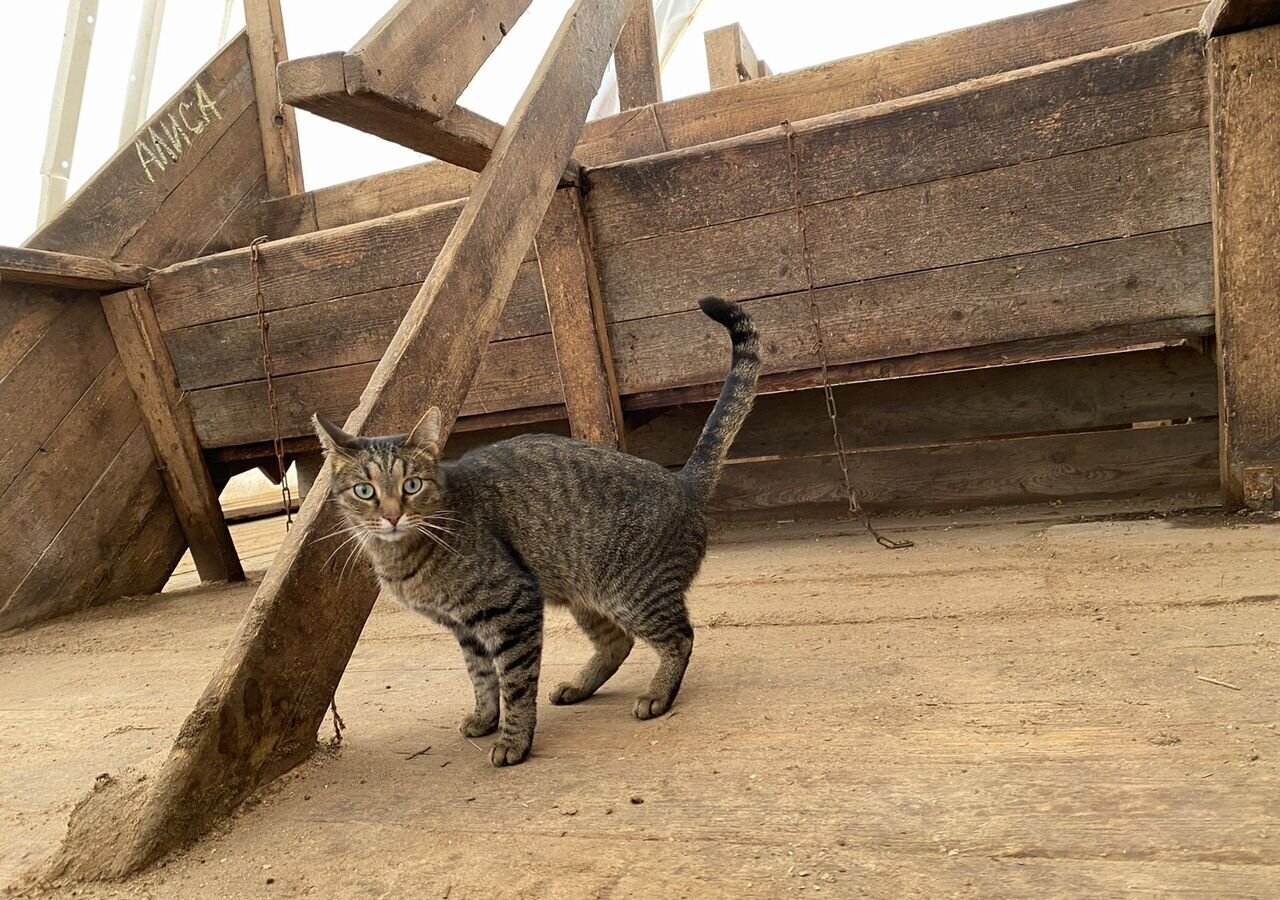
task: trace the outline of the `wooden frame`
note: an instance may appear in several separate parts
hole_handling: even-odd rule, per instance
[[[47,285],[67,288],[104,291],[118,290],[143,284],[153,270],[146,266],[118,263],[108,260],[33,249],[0,246],[0,282]]]
[[[266,168],[269,197],[281,197],[301,193],[304,188],[295,113],[292,108],[282,103],[276,75],[276,67],[288,57],[280,0],[244,0],[245,19],[254,79],[258,117]]]
[[[705,33],[704,37],[710,86],[713,91],[771,75],[771,71],[765,61],[758,58],[740,25],[734,23]]]
[[[620,112],[662,101],[661,68],[654,14],[653,0],[637,0],[616,47],[614,58]]]

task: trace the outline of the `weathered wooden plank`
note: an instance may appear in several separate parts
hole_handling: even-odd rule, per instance
[[[218,502],[218,492],[206,464],[170,358],[146,290],[137,288],[104,296],[101,302],[124,370],[127,375],[174,509],[203,581],[240,581],[245,577]]]
[[[1207,172],[1207,131],[1195,130],[868,194],[807,207],[808,237],[817,285],[824,286],[1206,223],[1210,218],[1210,194]],[[739,300],[798,289],[802,279],[794,213],[786,211],[596,249],[607,316],[611,322],[691,309],[697,297],[715,293]]]
[[[143,283],[151,270],[145,266],[116,263],[110,260],[24,248],[0,246],[0,282],[38,284],[86,290],[118,290]]]
[[[370,90],[356,90],[345,82],[343,53],[336,52],[284,62],[279,69],[280,93],[285,103],[473,171],[481,171],[502,131],[500,125],[461,107],[454,107],[439,119],[433,119],[418,108],[396,97]]]
[[[317,539],[337,522],[337,511],[327,502],[329,472],[321,474],[267,574],[236,637],[159,771],[142,783],[127,777],[89,795],[76,809],[54,870],[70,877],[118,877],[152,861],[179,841],[191,838],[234,807],[250,790],[305,760],[377,593],[366,574],[339,590],[325,562],[330,549]],[[450,431],[512,285],[571,154],[628,10],[626,0],[578,0],[568,13],[421,291],[371,379],[347,426],[358,433],[410,428],[430,402],[442,410],[444,435]],[[109,843],[100,839],[104,829],[118,837]]]
[[[127,144],[64,205],[59,213],[26,244],[32,247],[114,259],[184,178],[198,167],[206,155],[255,100],[246,40],[243,34],[226,45],[192,82],[160,108],[139,132],[136,141]],[[172,260],[132,260],[137,262],[166,263]]]
[[[10,538],[0,544],[0,571],[6,572],[6,585],[11,592],[35,566],[140,422],[125,373],[117,358],[112,358],[40,446],[38,450],[0,493],[0,526]],[[96,305],[96,298],[86,298],[83,303]]]
[[[312,195],[316,230],[356,223],[381,216],[464,198],[469,194],[475,183],[476,173],[447,163],[429,162],[314,191]]]
[[[143,427],[139,424],[40,558],[38,565],[15,585],[0,610],[0,630],[19,627],[128,594],[153,592],[162,586],[183,552],[182,538]]]
[[[85,293],[62,288],[6,283],[0,285],[0,383],[7,379],[30,351],[48,331],[68,304],[78,302],[86,297]]]
[[[483,4],[465,0],[399,0],[345,56],[346,79],[352,93],[377,93],[396,99],[406,106],[420,111],[430,120],[445,118],[478,70],[529,5],[529,0],[489,0]]]
[[[1217,416],[1216,371],[1212,359],[1196,350],[1181,348],[1136,352],[837,386],[835,390],[841,431],[847,446],[854,449],[935,445],[993,438],[1120,427],[1146,422],[1211,418]],[[801,456],[830,453],[832,446],[831,428],[822,391],[815,389],[760,396],[730,452],[730,459]],[[692,451],[713,403],[709,401],[667,408],[630,430],[628,452],[673,467],[683,465]]]
[[[556,192],[536,240],[541,275],[554,343],[564,401],[574,437],[614,449],[625,449],[624,426],[613,362],[581,195],[575,187]],[[648,7],[646,0],[640,0],[638,6]]]
[[[1212,308],[1211,234],[1207,225],[912,273],[825,288],[817,292],[829,362],[834,365],[1039,337],[1085,333],[1105,327],[1209,313]],[[613,323],[610,328],[620,390],[625,394],[722,379],[728,361],[722,335],[696,311]],[[762,359],[765,373],[816,368],[812,327],[805,294],[799,293],[746,301],[762,337]]]
[[[1216,479],[1217,423],[1205,423],[957,443],[930,447],[861,451],[849,454],[851,476],[863,505],[871,511],[898,508],[935,509],[1133,496],[1152,497],[1211,489]],[[844,492],[835,455],[732,463],[726,465],[710,507],[712,514],[819,504],[844,504]]]
[[[268,313],[274,373],[279,376],[379,360],[421,286],[420,282],[381,288],[350,296],[282,308]],[[165,335],[184,392],[263,378],[260,329],[256,315],[246,314],[238,317],[169,331]],[[548,334],[551,328],[537,260],[522,263],[493,341]]]
[[[253,107],[240,114],[224,135],[217,139],[197,168],[184,178],[149,216],[145,226],[132,236],[117,255],[118,259],[141,262],[156,261],[168,262],[197,256],[247,194],[255,192],[259,181],[250,174],[261,172],[264,165],[260,135]]]
[[[916,41],[795,72],[749,82],[661,105],[655,108],[669,149],[681,148],[772,127],[785,119],[795,121],[927,91],[981,77],[1036,65],[1178,31],[1197,28],[1204,3],[1163,0],[1086,0]],[[582,155],[583,162],[589,165],[598,161]]]
[[[562,403],[563,396],[551,334],[491,343],[460,411],[464,415],[475,415]],[[315,411],[332,419],[341,419],[357,406],[363,390],[376,367],[375,361],[283,376],[274,379],[282,435],[286,437],[306,436],[311,432],[310,417]],[[265,384],[260,375],[256,380],[193,391],[186,396],[202,445],[208,449],[271,440],[272,432],[266,400]]]
[[[835,385],[865,382],[885,381],[990,368],[1040,363],[1099,355],[1188,347],[1204,354],[1213,336],[1215,321],[1211,314],[1104,327],[1081,333],[1000,342],[855,363],[836,364],[827,369],[827,381]],[[718,396],[723,382],[710,382],[679,388],[634,393],[623,397],[624,411],[641,412],[662,407],[711,401]],[[814,368],[762,375],[758,383],[759,394],[799,391],[823,385],[822,370]]]
[[[21,427],[8,428],[0,440],[0,474],[6,487],[16,478],[30,480],[42,468],[61,484],[39,488],[51,498],[42,514],[55,535],[29,570],[19,566],[0,569],[0,595],[8,604],[10,622],[27,622],[118,596],[111,591],[146,589],[162,583],[181,554],[183,540],[145,435],[136,449],[109,458],[107,445],[89,451],[65,442],[49,453],[53,435],[109,433],[98,417],[117,398],[108,420],[125,423],[139,416],[131,393],[108,389],[107,373],[116,351],[97,296],[58,289],[5,284],[0,291],[16,300],[14,326],[0,345],[4,363],[0,395],[0,416],[15,416]],[[65,206],[59,216],[28,242],[36,248],[163,266],[203,245],[230,208],[263,177],[263,162],[253,114],[253,94],[246,43],[242,35],[224,48]],[[235,129],[247,112],[251,135],[242,141]],[[206,177],[210,166],[217,170],[218,184]],[[226,165],[224,153],[240,162]]]
[[[637,0],[615,47],[614,60],[620,110],[624,111],[661,102],[661,69],[653,4],[653,0]]]
[[[0,490],[6,489],[37,453],[42,443],[54,430],[112,359],[115,350],[94,294],[77,293],[0,383],[0,411],[4,425],[0,429]]]
[[[266,310],[277,310],[414,282],[421,283],[461,213],[462,203],[454,202],[397,214],[368,222],[264,244],[259,246],[259,269]],[[257,313],[251,252],[247,248],[178,264],[154,273],[150,285],[158,316],[164,331]]]
[[[1221,368],[1222,486],[1227,506],[1280,507],[1280,492],[1275,484],[1280,472],[1280,260],[1275,249],[1280,245],[1280,25],[1212,38],[1209,48],[1212,113],[1214,208],[1218,353]]]
[[[795,124],[802,201],[809,204],[850,197],[1207,126],[1207,97],[1201,39],[1194,31],[1005,74]],[[794,203],[786,136],[777,128],[739,138],[592,169],[588,200],[594,236],[602,247],[657,234],[699,227],[790,208]]]
[[[304,187],[295,112],[281,102],[276,72],[277,65],[288,58],[284,24],[279,0],[245,0],[244,9],[249,53],[255,89],[256,107],[269,193],[271,197],[284,197],[302,192]]]
[[[717,90],[761,77],[763,61],[758,58],[740,25],[735,23],[704,32],[708,74],[711,91]]]
[[[1280,22],[1280,4],[1274,0],[1211,0],[1206,7],[1201,22],[1201,30],[1209,38],[1249,29],[1272,25]]]

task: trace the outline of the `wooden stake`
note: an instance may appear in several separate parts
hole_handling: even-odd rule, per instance
[[[609,340],[581,194],[575,187],[557,190],[537,237],[538,255],[564,395],[564,400],[573,435],[591,443],[614,449],[625,449],[623,420]]]
[[[662,98],[659,55],[653,5],[653,0],[637,0],[619,39],[614,55],[620,110],[622,111],[661,102]]]
[[[246,29],[249,43],[259,122],[261,131],[269,195],[275,198],[301,193],[304,189],[295,113],[293,109],[282,104],[276,73],[278,65],[288,58],[280,0],[244,0]]]
[[[218,493],[203,456],[189,412],[183,404],[175,372],[148,294],[143,287],[103,296],[102,305],[126,373],[135,396],[162,475],[202,581],[241,581],[245,577],[218,501]]]
[[[322,537],[338,525],[338,512],[327,500],[331,474],[322,471],[266,576],[232,644],[160,769],[143,781],[128,775],[94,792],[76,808],[53,872],[84,878],[119,876],[137,870],[176,844],[193,837],[236,806],[251,790],[297,765],[313,751],[317,732],[376,596],[372,580],[362,572],[338,585],[336,570],[325,563],[334,546]],[[629,0],[576,0],[497,145],[460,218],[346,424],[347,430],[367,434],[406,431],[430,403],[441,408],[447,438],[500,315],[507,295],[569,159],[629,8]]]
[[[1209,52],[1217,332],[1220,389],[1221,473],[1225,505],[1233,507],[1277,508],[1275,482],[1280,470],[1280,258],[1276,252],[1280,236],[1280,25],[1210,39]]]
[[[143,284],[152,270],[146,266],[114,262],[109,260],[41,250],[0,246],[0,281],[7,282],[48,285],[89,290],[115,291]]]

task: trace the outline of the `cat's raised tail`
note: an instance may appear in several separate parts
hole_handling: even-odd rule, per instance
[[[758,377],[761,368],[758,335],[750,317],[739,304],[714,297],[709,297],[698,301],[703,312],[728,330],[732,341],[732,365],[718,400],[710,414],[693,452],[680,474],[693,498],[704,505],[712,494],[724,461],[733,441],[751,409],[756,393]]]

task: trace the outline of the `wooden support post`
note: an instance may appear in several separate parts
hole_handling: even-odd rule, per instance
[[[623,419],[590,238],[580,192],[574,187],[557,191],[537,236],[537,250],[564,396],[564,401],[573,435],[588,442],[613,449],[625,450]],[[647,5],[645,0],[638,0],[637,6]]]
[[[258,117],[266,166],[267,185],[270,197],[275,198],[301,193],[304,189],[295,111],[282,103],[277,78],[277,66],[288,58],[280,0],[244,0],[245,19],[255,91]]]
[[[326,563],[334,544],[321,538],[339,524],[335,506],[325,502],[331,479],[327,467],[320,475],[271,566],[223,660],[159,770],[144,780],[129,775],[91,793],[76,809],[52,873],[85,878],[121,876],[148,863],[173,846],[196,835],[237,805],[252,789],[294,767],[312,753],[317,732],[377,593],[367,573],[358,574],[339,585],[335,568]],[[430,404],[440,408],[447,437],[498,322],[503,306],[575,145],[630,6],[628,0],[577,0],[567,15],[444,246],[345,426],[355,433],[391,433],[410,429]]]
[[[1201,31],[1208,37],[1220,36],[1234,32],[1280,23],[1280,0],[1211,0],[1205,9],[1201,21]]]
[[[704,38],[706,49],[710,88],[715,90],[772,74],[765,62],[757,57],[739,23],[734,23],[705,33]]]
[[[184,405],[175,372],[150,300],[144,287],[103,296],[102,305],[124,369],[135,396],[163,478],[202,581],[241,581],[245,577],[218,501],[218,493],[202,453],[189,412]]]
[[[39,284],[79,289],[106,291],[115,291],[143,284],[153,270],[146,266],[115,262],[108,260],[34,249],[0,246],[0,282]]]
[[[1280,68],[1280,25],[1211,38],[1209,52],[1217,333],[1219,370],[1222,484],[1226,506],[1274,509],[1280,496],[1275,483],[1280,474],[1280,253]]]
[[[659,54],[653,4],[653,0],[637,0],[618,42],[614,56],[620,111],[662,102]]]
[[[295,456],[295,463],[297,478],[298,497],[299,501],[304,500],[311,491],[323,467],[324,459],[323,454],[319,452],[312,452]]]

